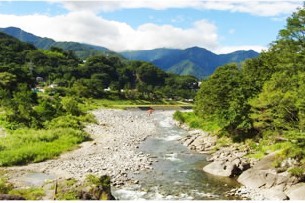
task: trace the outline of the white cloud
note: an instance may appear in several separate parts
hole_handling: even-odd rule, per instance
[[[64,7],[72,11],[87,10],[98,12],[100,11],[105,12],[110,12],[116,10],[124,9],[141,8],[146,8],[159,10],[173,8],[191,8],[203,10],[222,10],[226,11],[248,13],[253,15],[264,16],[274,16],[285,15],[289,14],[294,11],[297,7],[302,6],[302,1],[292,0],[281,1],[273,0],[257,0],[253,1],[243,0],[224,0],[220,1],[212,0],[108,0],[92,1],[89,0],[85,1],[60,1]],[[55,2],[60,2],[57,0],[55,0]]]
[[[205,20],[195,21],[190,28],[184,29],[168,25],[144,24],[135,29],[125,23],[114,21],[106,20],[89,11],[81,11],[79,12],[74,12],[64,15],[52,16],[54,17],[39,14],[23,16],[9,15],[0,15],[0,27],[4,27],[15,26],[39,36],[52,38],[57,41],[74,41],[104,46],[114,51],[144,49],[151,49],[163,47],[172,48],[187,48],[193,46],[197,46],[204,47],[211,50],[215,49],[218,45],[218,40],[217,29],[215,25]]]
[[[217,45],[218,40],[217,31],[216,27],[212,24],[204,20],[202,20],[194,23],[192,27],[188,29],[184,29],[175,27],[171,25],[163,25],[161,26],[153,24],[145,24],[141,26],[136,30],[134,30],[134,36],[130,36],[127,40],[131,40],[133,43],[129,43],[127,49],[133,49],[134,47],[138,47],[138,49],[148,49],[164,47],[171,48],[186,48],[194,46],[198,46],[205,47],[209,49],[214,49]]]

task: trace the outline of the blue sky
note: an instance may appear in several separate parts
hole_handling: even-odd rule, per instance
[[[163,48],[177,48],[182,49],[194,46],[202,47],[218,53],[226,53],[242,49],[246,50],[251,49],[258,51],[267,48],[269,44],[276,39],[279,30],[285,27],[286,19],[298,6],[302,6],[302,1],[278,1],[272,0],[266,1],[225,0],[221,1],[207,0],[130,0],[86,1],[61,1],[57,0],[39,1],[0,1],[0,27],[14,26],[39,36],[52,38],[58,41],[76,41],[103,46],[115,51]]]

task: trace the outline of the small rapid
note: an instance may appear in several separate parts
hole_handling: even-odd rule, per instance
[[[233,179],[215,176],[203,172],[202,168],[209,163],[206,160],[208,155],[200,154],[190,150],[179,142],[180,138],[187,135],[187,131],[177,127],[172,119],[173,111],[156,111],[151,116],[157,128],[157,133],[149,137],[140,145],[139,150],[146,154],[149,154],[155,161],[152,165],[153,170],[142,171],[137,174],[127,174],[131,178],[140,181],[136,184],[127,185],[122,188],[113,188],[112,192],[115,197],[120,200],[226,200],[233,199],[226,196],[225,193],[240,185]]]

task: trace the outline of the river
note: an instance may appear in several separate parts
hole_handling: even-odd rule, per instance
[[[142,143],[138,150],[150,155],[155,161],[152,165],[153,170],[139,172],[138,174],[127,174],[134,179],[139,180],[138,184],[125,186],[122,188],[112,188],[112,192],[115,197],[120,200],[228,200],[233,198],[225,195],[227,191],[240,186],[235,180],[228,178],[214,176],[203,172],[202,167],[209,163],[206,160],[208,155],[200,154],[190,150],[179,142],[179,139],[187,134],[187,131],[180,128],[175,125],[170,115],[161,111],[156,111],[150,116],[153,116],[153,121],[157,128],[157,133],[151,136]]]

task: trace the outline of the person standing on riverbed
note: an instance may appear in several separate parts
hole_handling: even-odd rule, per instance
[[[150,107],[149,106],[149,108],[147,112],[149,117],[152,113],[153,113],[154,109]]]

